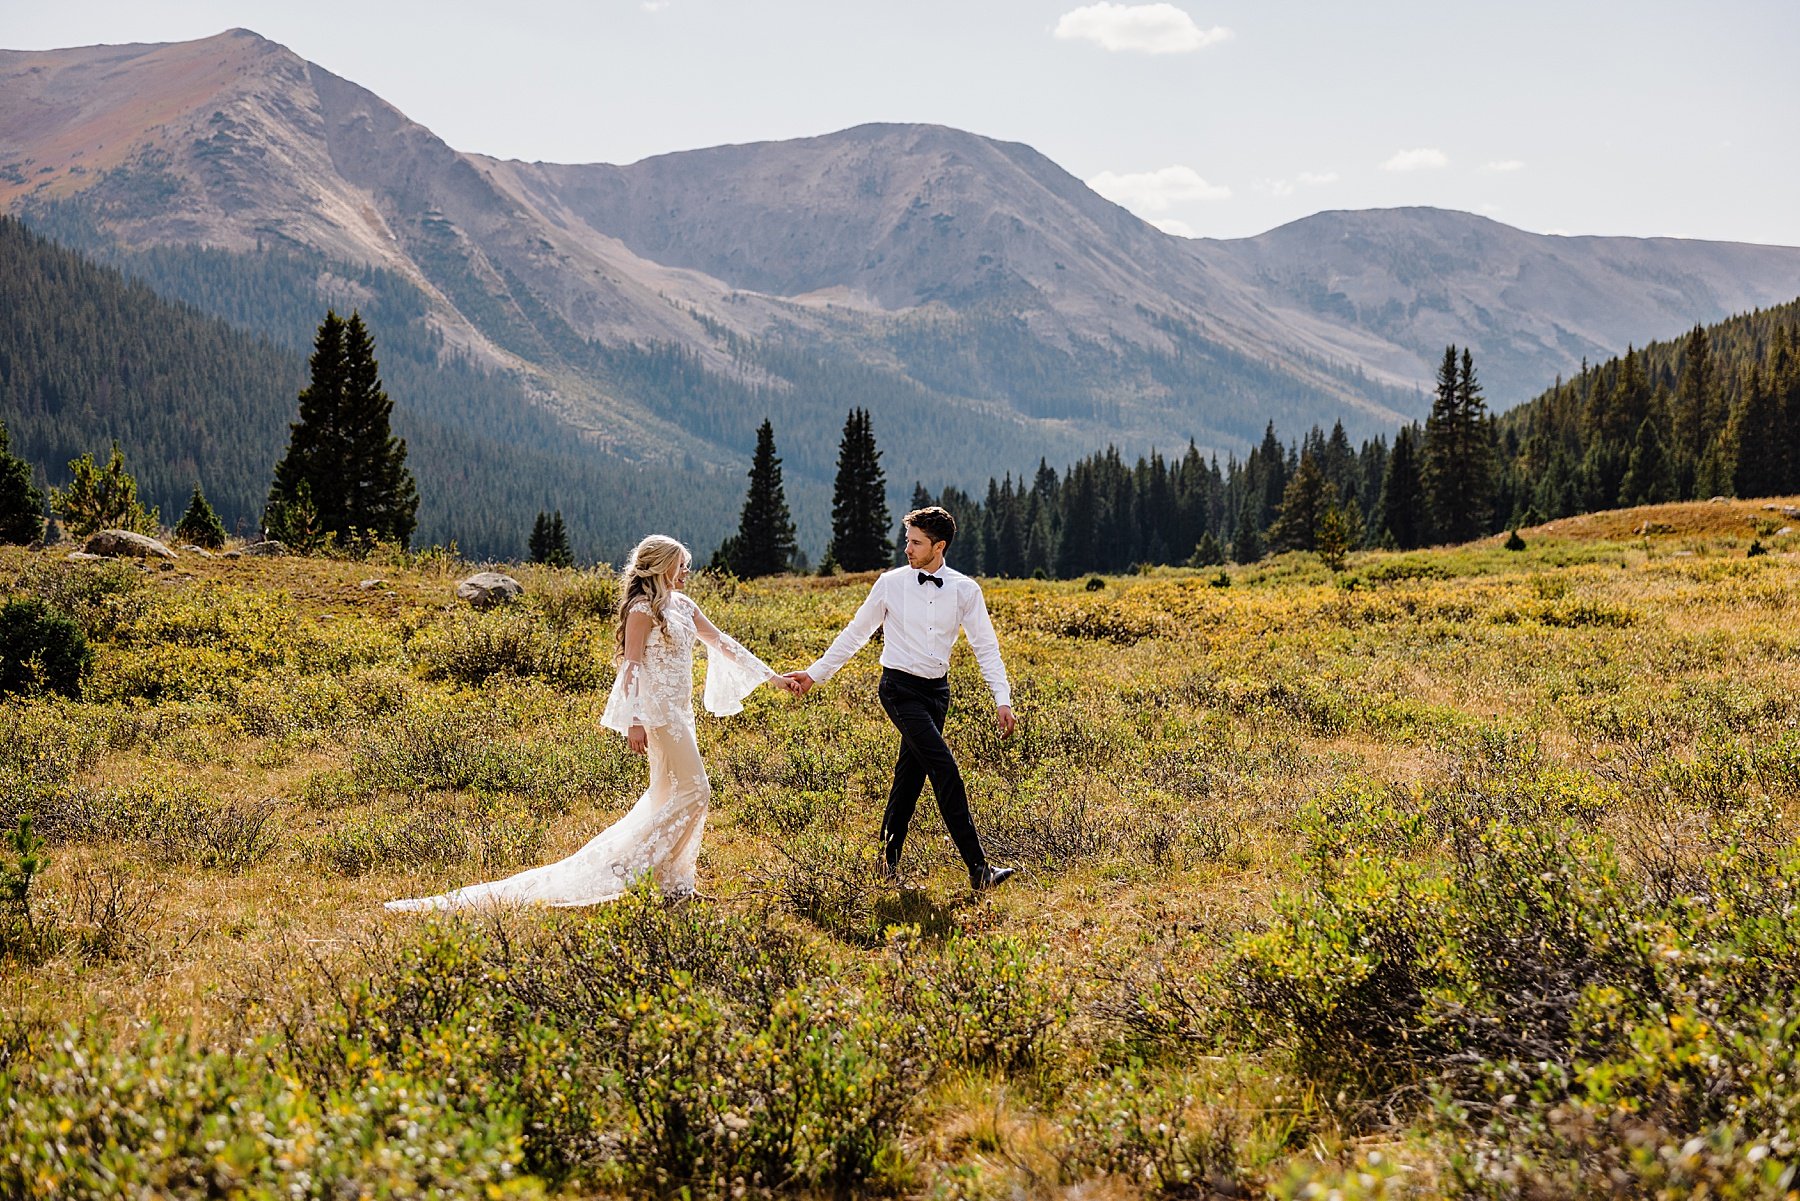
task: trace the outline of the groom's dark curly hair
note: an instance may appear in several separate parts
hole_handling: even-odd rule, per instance
[[[950,543],[954,540],[957,528],[955,519],[948,511],[938,506],[930,506],[908,512],[903,519],[904,525],[918,529],[934,542]]]

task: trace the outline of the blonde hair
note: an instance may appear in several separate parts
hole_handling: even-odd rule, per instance
[[[692,565],[692,554],[682,543],[663,535],[651,535],[644,538],[628,557],[622,572],[619,607],[615,627],[615,643],[617,655],[624,653],[626,613],[638,598],[647,601],[653,621],[658,629],[666,629],[665,607],[672,593],[668,580],[677,567]]]

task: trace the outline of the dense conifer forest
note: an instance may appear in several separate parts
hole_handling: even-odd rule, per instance
[[[1171,457],[1155,452],[1131,462],[1111,447],[1058,472],[1043,461],[1033,476],[990,479],[985,495],[915,488],[914,504],[939,503],[959,514],[963,530],[956,556],[963,568],[989,575],[1068,578],[1092,572],[1121,572],[1142,564],[1247,562],[1284,549],[1315,550],[1320,524],[1333,512],[1347,522],[1353,544],[1405,548],[1464,539],[1583,512],[1647,503],[1711,497],[1785,495],[1800,489],[1800,310],[1800,300],[1695,330],[1680,339],[1631,350],[1495,418],[1480,401],[1479,363],[1452,347],[1440,372],[1437,402],[1428,421],[1354,446],[1341,424],[1284,444],[1273,420],[1245,459],[1205,457],[1193,445]]]

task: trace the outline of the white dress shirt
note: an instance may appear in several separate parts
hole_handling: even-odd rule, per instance
[[[881,665],[922,678],[943,678],[948,674],[951,652],[959,633],[966,633],[983,677],[997,706],[1010,706],[1010,686],[993,626],[978,582],[946,565],[934,574],[944,581],[942,587],[919,579],[920,571],[909,566],[891,570],[878,577],[860,609],[823,655],[805,670],[816,681],[825,682],[865,645],[879,627],[884,630]]]

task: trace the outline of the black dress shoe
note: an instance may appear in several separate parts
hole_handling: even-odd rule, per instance
[[[979,892],[994,889],[1016,874],[1017,869],[1010,867],[995,867],[990,864],[971,871],[971,883],[974,890]]]

